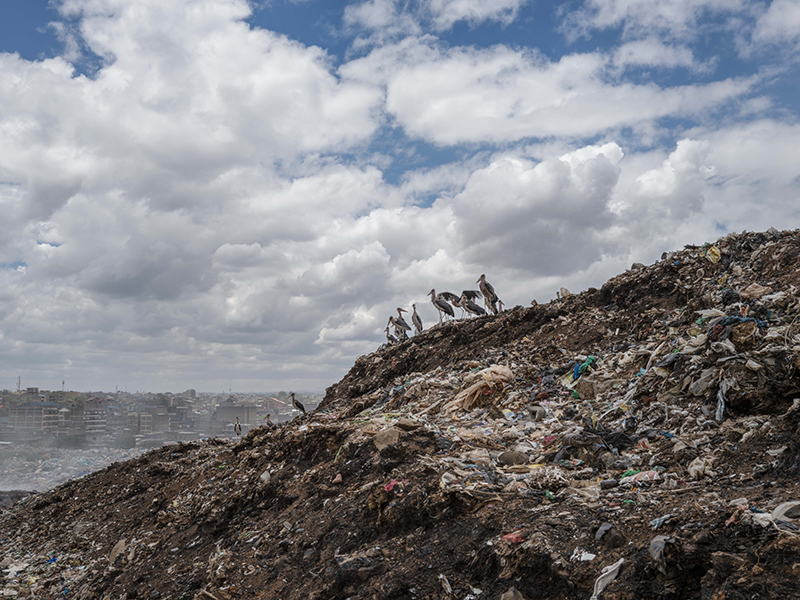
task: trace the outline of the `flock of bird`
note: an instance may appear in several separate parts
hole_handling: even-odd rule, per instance
[[[455,318],[454,307],[461,308],[463,318],[468,314],[476,316],[482,316],[487,314],[487,309],[494,315],[503,310],[503,303],[498,297],[493,287],[482,274],[477,281],[480,290],[463,290],[460,296],[447,291],[437,294],[434,288],[428,294],[433,305],[438,311],[440,324],[449,318]],[[387,343],[391,345],[407,339],[411,328],[403,317],[403,313],[408,311],[402,308],[397,308],[398,317],[391,316],[385,330]],[[416,335],[420,334],[423,330],[423,323],[416,310],[416,305],[412,304],[413,311],[411,319]],[[475,302],[483,298],[486,310]],[[394,335],[390,332],[390,327],[394,327]]]

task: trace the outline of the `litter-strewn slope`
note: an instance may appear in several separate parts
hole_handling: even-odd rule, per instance
[[[708,600],[795,597],[800,593],[800,511],[799,474],[800,367],[800,231],[733,235],[701,247],[687,247],[650,266],[637,266],[601,287],[546,304],[437,327],[410,341],[361,357],[343,380],[330,388],[319,411],[272,430],[256,429],[237,444],[214,440],[166,447],[19,502],[0,516],[0,550],[5,579],[2,594],[46,598],[344,598],[573,599],[703,598]]]

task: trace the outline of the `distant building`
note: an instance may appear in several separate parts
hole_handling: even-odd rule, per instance
[[[256,411],[258,407],[254,404],[238,404],[226,402],[219,405],[216,410],[215,420],[223,423],[234,422],[238,416],[242,424],[256,424],[257,420]]]
[[[133,412],[127,413],[127,427],[132,430],[138,433],[139,429],[139,413]]]
[[[24,434],[47,433],[53,434],[58,431],[59,421],[59,410],[63,407],[59,404],[50,402],[30,402],[10,408],[9,419],[9,423],[15,432]]]
[[[138,434],[147,435],[153,433],[153,419],[152,415],[146,412],[132,412],[127,414],[128,422],[128,428]]]
[[[189,418],[190,409],[186,406],[176,406],[174,412],[170,414],[170,419],[169,423],[171,431],[185,431],[191,429],[192,422]]]
[[[277,414],[281,412],[287,411],[289,407],[288,403],[277,398],[273,397],[269,397],[265,403],[265,409],[274,414]]]
[[[46,400],[52,402],[62,404],[66,404],[66,391],[62,390],[52,391],[46,392]]]
[[[93,398],[85,401],[83,410],[86,440],[90,442],[99,442],[107,433],[107,414],[108,402],[101,399]]]
[[[128,425],[128,415],[125,410],[115,406],[108,406],[107,415],[107,429],[110,431],[114,431],[126,428]]]
[[[151,434],[153,431],[153,418],[151,414],[143,413],[139,415],[139,433],[143,435]]]
[[[169,408],[166,406],[145,406],[140,408],[140,414],[144,415],[146,414],[150,416],[150,428],[151,432],[158,432],[169,431],[170,425]]]

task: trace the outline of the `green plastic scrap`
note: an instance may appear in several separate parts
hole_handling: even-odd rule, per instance
[[[548,490],[545,491],[545,496],[550,500],[554,500],[555,498],[555,496]]]
[[[631,469],[626,471],[621,475],[621,479],[622,478],[629,476],[635,475],[641,472],[642,471],[638,470]]]
[[[598,360],[597,357],[589,355],[579,368],[579,374],[583,374],[592,364]]]

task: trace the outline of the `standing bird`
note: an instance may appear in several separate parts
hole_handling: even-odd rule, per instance
[[[398,313],[398,317],[395,319],[395,323],[396,327],[399,327],[404,330],[409,331],[412,329],[403,318],[402,313],[407,311],[403,309],[398,307],[397,309]]]
[[[441,298],[455,307],[461,308],[459,304],[459,296],[447,291],[439,293],[437,297]],[[462,316],[464,316],[463,313],[463,308],[462,311]]]
[[[482,296],[481,292],[474,290],[463,290],[461,295],[458,299],[458,305],[464,312],[479,316],[487,313],[475,303],[476,300],[481,298]],[[475,310],[477,307],[479,310]]]
[[[481,295],[478,292],[468,291],[462,291],[462,295],[459,300],[459,306],[467,312],[476,316],[482,316],[486,315],[486,311],[473,301]]]
[[[236,417],[236,422],[234,425],[234,431],[236,435],[240,437],[242,429],[240,424],[239,417]]]
[[[296,394],[292,392],[290,395],[293,407],[301,411],[304,415],[306,412],[304,406],[296,399],[295,395]]]
[[[493,287],[485,278],[485,274],[482,274],[476,283],[479,283],[480,290],[483,294],[485,304],[495,315],[499,312],[496,305],[498,298]]]
[[[413,311],[412,318],[412,322],[414,326],[415,330],[415,334],[418,335],[423,332],[423,324],[420,317],[417,313],[415,304],[412,304]]]
[[[504,310],[504,303],[502,302],[503,301],[498,299],[499,312],[503,312]]]
[[[391,336],[390,330],[388,324],[385,330],[388,345],[393,345],[398,343],[398,342],[397,338],[392,335]]]
[[[395,317],[390,316],[388,324],[394,326],[394,332],[400,342],[408,339],[405,329],[400,325]]]
[[[441,294],[437,296],[434,288],[428,294],[431,298],[432,303],[439,313],[439,322],[441,325],[442,319],[442,312],[454,318],[454,312],[452,306],[443,299]]]

